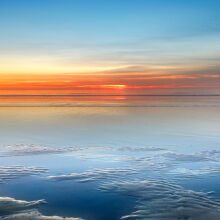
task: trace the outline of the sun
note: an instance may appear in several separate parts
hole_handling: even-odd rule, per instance
[[[109,85],[101,85],[101,87],[106,88],[119,89],[124,89],[128,86],[127,85],[121,84],[111,84]]]

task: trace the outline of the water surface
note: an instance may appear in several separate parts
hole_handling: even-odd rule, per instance
[[[39,219],[45,216],[56,216],[98,220],[105,219],[203,219],[218,219],[220,215],[220,205],[218,201],[220,197],[219,179],[220,163],[219,159],[220,151],[219,147],[220,139],[220,96],[75,96],[0,96],[0,195],[3,202],[7,196],[16,200],[7,202],[13,204],[11,210],[5,212],[0,207],[0,213],[3,219],[15,216],[21,219],[28,215]],[[18,200],[29,201],[36,201],[40,204],[29,204],[30,207],[21,206],[17,213]],[[39,200],[44,199],[47,203]]]

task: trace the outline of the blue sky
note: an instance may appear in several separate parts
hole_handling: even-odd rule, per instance
[[[112,0],[108,1],[94,0],[39,0],[35,1],[25,0],[0,0],[0,74],[31,73],[49,74],[103,72],[141,72],[162,72],[172,74],[179,74],[179,71],[189,74],[219,74],[220,40],[220,2],[216,0],[209,1],[205,0],[186,0],[182,1],[176,0]]]
[[[220,33],[220,17],[219,13],[220,5],[220,1],[190,0],[183,1],[173,0],[153,0],[125,0],[100,1],[95,0],[40,0],[36,1],[22,0],[1,0],[0,7],[1,43],[1,47],[11,48],[13,50],[18,50],[23,47],[32,52],[38,51],[41,49],[47,51],[59,49],[69,50],[73,48],[86,50],[99,48],[111,51],[113,46],[120,49],[137,47],[141,49],[142,45],[146,49],[154,44],[167,44],[171,41],[178,42],[188,41],[191,38],[198,38],[202,45],[204,37],[214,37]],[[40,44],[43,48],[38,48]]]

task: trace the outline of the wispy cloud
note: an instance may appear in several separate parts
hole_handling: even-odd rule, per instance
[[[46,201],[44,200],[29,201],[21,200],[17,200],[13,198],[9,197],[0,197],[0,219],[5,220],[83,220],[80,218],[69,217],[51,216],[47,216],[43,215],[39,212],[36,210],[34,211],[32,210],[38,208],[38,206],[46,203]]]
[[[47,171],[47,169],[43,167],[27,167],[18,165],[16,166],[0,166],[0,183],[6,181],[16,178],[23,177],[23,176],[38,175]]]
[[[41,214],[40,212],[36,211],[29,211],[31,212],[20,213],[6,216],[2,217],[2,220],[83,220],[80,218],[68,217],[52,216],[46,216]]]
[[[163,148],[154,146],[136,146],[132,147],[128,146],[114,146],[116,147],[110,146],[85,146],[79,147],[81,146],[65,147],[59,147],[61,148],[54,147],[50,147],[45,145],[29,144],[12,144],[10,145],[1,145],[0,148],[0,157],[3,156],[21,156],[25,155],[52,154],[57,154],[74,152],[89,151],[93,152],[98,151],[103,151],[108,152],[106,151],[115,152],[119,151],[136,152],[140,151],[153,152],[165,150]]]
[[[29,144],[13,144],[11,145],[1,145],[0,148],[0,157],[3,156],[18,156],[27,155],[50,154],[54,154],[65,153],[75,151],[77,151],[81,149],[78,147],[65,147],[59,148],[51,147],[43,145]]]
[[[207,193],[202,192],[198,192],[191,190],[186,190],[181,187],[173,182],[171,182],[164,180],[154,180],[149,180],[119,181],[103,184],[100,189],[107,192],[111,191],[120,193],[124,195],[135,197],[137,200],[136,210],[130,214],[122,217],[121,219],[165,219],[169,220],[182,219],[190,219],[194,220],[205,219],[218,219],[220,216],[220,203],[214,199]]]
[[[30,209],[38,207],[38,205],[45,203],[45,200],[28,201],[22,200],[17,200],[13,198],[9,197],[0,197],[0,216],[7,214],[10,214],[19,211],[30,210]]]
[[[107,168],[105,169],[98,169],[90,170],[85,172],[79,173],[73,173],[65,175],[51,176],[48,177],[50,180],[57,181],[74,180],[79,182],[83,182],[98,181],[110,179],[116,179],[120,177],[127,177],[128,175],[137,174],[136,169],[128,168]]]

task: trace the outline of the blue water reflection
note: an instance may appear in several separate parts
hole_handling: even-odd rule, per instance
[[[49,219],[57,219],[57,216],[99,220],[104,219],[176,219],[218,219],[220,211],[220,187],[218,186],[220,170],[220,151],[219,147],[220,139],[220,122],[219,105],[220,97],[161,97],[161,103],[158,97],[155,102],[152,97],[132,97],[132,101],[127,104],[127,100],[101,107],[95,106],[80,107],[71,100],[72,107],[61,106],[57,107],[46,106],[30,107],[0,107],[0,185],[0,214],[3,219],[24,218],[24,213],[30,213],[34,209],[40,220],[44,216],[53,216]],[[15,201],[6,201],[13,205],[12,210],[6,215],[2,210],[6,197],[15,198]],[[17,210],[18,200],[29,201],[37,201],[38,205],[28,204],[31,208],[21,207]],[[43,198],[47,203],[39,201]]]

